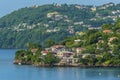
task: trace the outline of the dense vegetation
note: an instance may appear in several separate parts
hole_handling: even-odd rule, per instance
[[[87,56],[83,58],[80,58],[80,60],[79,60],[81,64],[95,66],[93,65],[104,66],[120,66],[120,19],[114,24],[106,24],[102,26],[102,29],[98,30],[92,30],[86,31],[84,35],[80,35],[69,38],[63,40],[62,43],[66,45],[66,46],[70,48],[81,47],[85,49],[80,53],[83,54],[87,54]],[[74,42],[74,40],[80,40],[76,45]],[[79,56],[75,56],[77,57],[79,58]]]
[[[109,3],[101,6],[89,6],[79,5],[55,4],[45,5],[41,6],[35,5],[31,7],[26,7],[13,12],[12,13],[5,16],[0,19],[0,48],[26,48],[26,46],[25,46],[27,42],[34,43],[39,43],[43,46],[46,47],[45,43],[48,42],[48,39],[54,40],[55,44],[56,43],[63,39],[63,38],[72,36],[76,34],[77,32],[84,31],[92,27],[93,28],[97,28],[102,26],[100,25],[107,23],[107,24],[112,23],[119,17],[120,9],[120,4]]]
[[[91,66],[120,66],[120,34],[120,18],[118,21],[113,24],[106,24],[102,26],[102,29],[97,30],[95,29],[84,32],[80,35],[77,35],[72,37],[68,37],[64,39],[60,42],[60,44],[65,45],[68,50],[72,51],[73,48],[81,48],[83,49],[82,52],[79,53],[79,55],[74,55],[74,57],[79,59],[79,60],[78,64],[82,65]],[[41,57],[41,53],[42,47],[40,46],[34,45],[30,45],[32,46],[31,48],[29,44],[29,48],[26,50],[21,50],[16,52],[16,60],[21,60],[29,62],[29,61],[35,63],[39,63],[43,62],[45,64],[51,64],[58,63],[60,60],[51,53],[49,51],[48,53],[45,57],[39,58]],[[32,55],[34,54],[30,50],[34,48],[38,48],[39,49],[37,53],[36,51],[36,55]],[[54,45],[53,41],[50,41],[47,43],[49,46]],[[80,57],[80,55],[84,55],[84,57]],[[76,44],[75,40],[79,40],[78,41]],[[24,56],[26,55],[27,57]]]
[[[47,64],[52,66],[54,63],[58,63],[59,61],[60,60],[56,57],[50,52],[47,52],[49,53],[45,56],[41,54],[42,47],[41,46],[36,44],[32,44],[28,43],[29,45],[28,44],[28,49],[26,50],[19,50],[16,52],[15,59],[16,62],[15,63],[27,64],[28,65],[33,65],[37,66],[38,65],[42,65]],[[32,49],[36,49],[38,50],[34,53],[36,54],[33,54]]]

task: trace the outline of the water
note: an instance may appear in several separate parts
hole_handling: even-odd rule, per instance
[[[31,66],[21,66],[15,65],[11,62],[13,62],[14,54],[16,50],[0,50],[0,80],[120,80],[120,68],[77,68],[79,67],[75,68],[71,68],[67,67],[63,68],[56,68],[58,67],[54,68],[39,68]]]

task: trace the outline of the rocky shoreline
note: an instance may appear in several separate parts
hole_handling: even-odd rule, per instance
[[[96,68],[103,67],[110,67],[108,68],[112,67],[110,68],[116,67],[120,67],[120,65],[85,65],[77,63],[71,64],[59,64],[61,63],[51,64],[53,65],[49,64],[40,63],[38,64],[37,62],[37,64],[29,62],[22,62],[19,60],[14,60],[13,64],[14,63],[16,65],[32,65],[36,67],[77,67],[90,68],[94,68],[98,67]]]

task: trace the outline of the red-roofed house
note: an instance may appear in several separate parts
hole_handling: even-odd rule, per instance
[[[43,56],[47,55],[48,51],[46,50],[45,50],[41,51],[41,52]]]
[[[106,33],[110,33],[112,31],[110,30],[105,30],[102,32]]]
[[[66,48],[65,47],[64,45],[53,45],[55,46],[51,46],[51,51],[54,52],[60,51]]]

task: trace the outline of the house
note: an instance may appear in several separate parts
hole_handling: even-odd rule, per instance
[[[56,21],[63,19],[63,16],[58,14],[56,15],[55,16],[55,20],[58,20]]]
[[[74,22],[74,25],[81,25],[85,22],[82,21],[80,22]]]
[[[78,44],[81,40],[80,39],[77,39],[73,41],[75,42],[73,43]]]
[[[65,57],[69,57],[75,54],[73,52],[65,51],[60,51],[57,53],[57,57],[61,58]]]
[[[43,56],[47,55],[48,51],[46,50],[42,50],[41,52]]]
[[[95,58],[97,56],[94,54],[88,54],[90,53],[86,54],[88,53],[82,55],[83,60],[84,58],[93,57]]]
[[[62,58],[64,54],[64,53],[60,51],[60,52],[57,53],[57,57]]]
[[[107,34],[112,32],[110,31],[112,30],[104,30],[103,32]]]
[[[47,18],[50,18],[54,16],[55,15],[60,14],[57,12],[50,12],[47,14]]]
[[[74,6],[79,9],[83,9],[83,7],[79,5]]]
[[[84,33],[86,32],[76,32],[76,34],[81,36],[86,34]]]
[[[111,37],[110,39],[109,37],[109,42],[113,41],[114,40],[119,38],[115,37]]]
[[[58,3],[54,4],[55,7],[61,7],[61,4],[56,4]]]
[[[63,56],[64,57],[70,57],[74,55],[74,53],[69,51],[64,51]]]
[[[65,46],[63,45],[54,45],[50,47],[51,51],[51,52],[56,53],[60,51],[65,51]]]
[[[78,57],[81,57],[82,55],[82,51],[87,50],[84,48],[79,47],[75,49],[75,52]]]
[[[114,40],[118,40],[118,38],[116,37],[111,37],[110,39],[109,37],[108,44],[109,46],[114,47],[114,45],[110,43]]]
[[[80,59],[76,58],[67,58],[67,63],[78,63],[78,60]]]
[[[33,48],[32,50],[31,48],[31,52],[34,54],[32,55],[35,55],[38,49],[37,48]]]
[[[91,9],[94,13],[96,11],[96,7],[92,7]]]
[[[78,63],[79,59],[78,58],[74,58],[68,57],[70,58],[63,58],[60,62],[60,64],[71,64]]]
[[[77,47],[79,48],[72,48],[72,51],[76,53],[78,57],[79,56],[81,55],[79,54],[83,53],[81,52],[85,50],[85,48]]]
[[[76,48],[76,53],[78,54],[85,50],[85,48],[78,47],[80,48]]]

